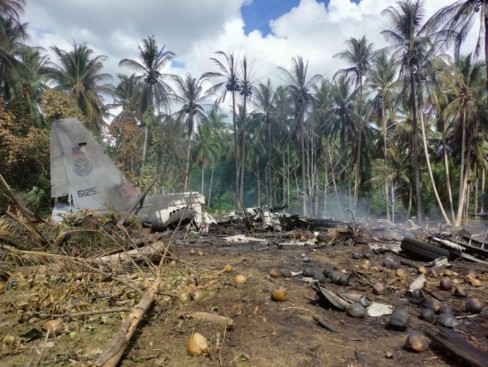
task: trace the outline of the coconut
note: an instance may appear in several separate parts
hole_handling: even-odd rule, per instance
[[[422,332],[419,331],[411,330],[407,338],[406,345],[407,343],[408,348],[415,352],[419,353],[424,351],[428,348],[429,344],[428,340]]]
[[[53,319],[55,320],[50,320],[46,322],[43,326],[43,329],[47,331],[48,332],[50,336],[55,336],[61,334],[65,329],[64,325],[62,321],[58,319]]]
[[[374,284],[373,289],[374,294],[379,295],[384,295],[386,292],[386,285],[383,283],[379,283],[379,282]]]
[[[361,268],[365,270],[367,270],[370,266],[370,260],[364,260],[361,265]]]
[[[291,270],[284,268],[286,269],[282,269],[281,268],[280,273],[283,277],[287,277],[288,278],[292,276],[292,274]]]
[[[204,298],[204,291],[197,289],[191,293],[191,299],[197,302]]]
[[[453,274],[453,273],[450,269],[446,269],[443,271],[443,275],[446,276],[452,276]]]
[[[279,277],[281,274],[277,269],[273,268],[269,270],[268,273],[271,277]]]
[[[432,310],[428,308],[423,308],[425,309],[422,309],[420,317],[424,320],[430,323],[432,323],[435,319],[435,312]]]
[[[475,298],[469,298],[466,303],[466,310],[471,313],[475,314],[480,313],[483,308],[483,304],[479,299]]]
[[[352,303],[350,307],[348,308],[347,312],[351,317],[358,318],[362,318],[364,317],[366,313],[365,308],[361,303]]]
[[[223,272],[228,273],[232,272],[233,271],[233,267],[229,264],[228,264],[224,266]]]
[[[451,308],[451,307],[446,304],[441,304],[441,306],[439,310],[439,312],[440,314],[447,313],[453,314],[453,312]]]
[[[278,288],[276,288],[271,290],[271,299],[274,301],[280,302],[281,301],[285,301],[286,299],[286,289],[282,287]]]
[[[423,274],[424,274],[424,275],[428,273],[428,271],[426,267],[424,266],[419,266],[417,270],[418,270],[418,273]]]
[[[247,280],[245,276],[241,274],[237,274],[234,279],[235,284],[239,285],[244,284],[245,284]]]
[[[455,286],[454,288],[453,295],[457,297],[467,297],[467,293],[465,289],[459,286]]]
[[[204,256],[204,252],[200,250],[197,252],[198,257],[199,256]]]
[[[408,275],[405,269],[402,268],[398,268],[395,272],[396,275],[400,278],[406,278]]]
[[[437,313],[440,309],[441,305],[441,302],[435,299],[431,298],[425,300],[423,306],[432,310]]]
[[[399,307],[394,310],[390,318],[389,323],[388,325],[392,328],[398,330],[406,330],[408,327],[409,322],[410,318],[410,315],[407,309],[403,307]]]
[[[193,356],[198,356],[208,352],[208,344],[207,340],[202,334],[198,333],[193,333],[195,334],[192,334],[188,342],[187,347],[188,352]]]
[[[444,313],[437,316],[436,321],[439,325],[450,328],[452,328],[456,325],[456,321],[454,316],[450,313]]]
[[[440,280],[440,289],[445,290],[451,290],[452,288],[453,283],[452,283],[451,279],[445,277]]]
[[[482,283],[479,279],[473,278],[468,278],[469,283],[473,286],[475,287],[479,287],[483,284]]]
[[[196,253],[197,252],[193,249],[190,249],[189,252],[190,255],[195,255]]]

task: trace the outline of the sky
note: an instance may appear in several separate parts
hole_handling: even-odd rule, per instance
[[[49,51],[52,45],[70,51],[74,43],[85,43],[94,50],[94,55],[106,55],[105,71],[115,76],[111,83],[117,84],[116,74],[131,74],[132,70],[117,66],[122,58],[138,59],[138,45],[146,36],[154,35],[159,46],[178,54],[172,64],[165,71],[183,76],[190,72],[195,78],[208,71],[217,71],[210,58],[216,56],[214,51],[235,52],[238,56],[246,55],[251,62],[253,83],[265,82],[269,77],[275,85],[284,83],[284,76],[276,66],[290,69],[293,57],[302,56],[309,64],[310,76],[317,73],[329,77],[346,65],[333,56],[346,48],[345,41],[352,37],[359,38],[366,34],[368,41],[374,43],[376,50],[387,45],[380,32],[389,27],[388,21],[381,14],[382,10],[396,3],[391,0],[162,0],[28,0],[22,21],[27,22],[31,45],[40,46]],[[426,17],[455,0],[424,0]]]

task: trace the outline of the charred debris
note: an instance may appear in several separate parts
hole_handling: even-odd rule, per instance
[[[252,275],[272,283],[271,301],[285,303],[298,296],[285,287],[277,287],[284,282],[308,289],[313,293],[299,299],[313,315],[310,321],[310,333],[342,334],[341,321],[345,314],[364,339],[364,327],[375,330],[375,334],[404,335],[404,343],[385,352],[382,357],[385,361],[398,359],[397,365],[403,365],[401,354],[413,355],[427,351],[447,365],[460,366],[488,366],[487,286],[488,282],[488,232],[471,234],[465,229],[454,231],[432,231],[412,225],[395,225],[382,220],[368,225],[321,218],[308,218],[287,214],[284,207],[269,209],[254,208],[232,213],[219,222],[207,215],[205,224],[187,223],[160,233],[152,233],[143,227],[138,217],[109,212],[101,215],[83,211],[67,216],[63,222],[45,220],[26,209],[9,190],[10,206],[0,217],[0,311],[9,318],[10,331],[0,339],[0,359],[28,361],[32,366],[55,360],[49,349],[53,342],[84,333],[94,333],[90,326],[111,318],[119,321],[119,327],[103,340],[109,340],[102,349],[73,352],[70,358],[84,365],[115,366],[124,358],[129,341],[138,336],[135,332],[152,308],[162,307],[167,311],[209,297],[211,285],[246,287],[250,275],[239,274],[232,263],[218,270],[206,269],[185,260],[179,254],[193,244],[199,244],[202,251],[189,250],[189,255],[203,256],[207,247],[238,247],[251,255],[275,250],[276,264],[265,273]],[[225,336],[237,331],[238,323],[216,307],[179,314],[180,321],[197,323],[187,347],[191,358],[208,358],[223,366],[229,342]],[[353,365],[388,365],[362,350],[354,348]],[[292,248],[304,251],[285,267],[282,258]],[[218,341],[209,334],[208,324],[225,329]],[[27,360],[17,356],[28,354]]]

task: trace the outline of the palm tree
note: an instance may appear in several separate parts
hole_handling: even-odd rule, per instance
[[[266,149],[267,153],[266,174],[266,188],[270,207],[273,207],[272,183],[272,155],[273,149],[271,129],[272,121],[275,110],[274,101],[274,95],[270,79],[267,79],[267,83],[259,83],[254,89],[254,94],[253,104],[256,108],[254,115],[258,119],[263,123],[266,128]]]
[[[386,206],[387,220],[390,220],[390,210],[388,189],[389,185],[388,181],[389,177],[388,172],[388,151],[387,126],[388,120],[393,118],[395,113],[395,99],[398,97],[396,92],[398,84],[396,81],[397,69],[393,58],[389,58],[385,52],[380,52],[373,60],[373,65],[369,71],[367,81],[367,86],[374,92],[373,100],[374,106],[378,108],[381,124],[383,139],[383,152],[384,176],[385,180],[384,185]]]
[[[153,35],[146,38],[142,40],[142,46],[138,45],[140,61],[129,59],[122,59],[118,65],[127,67],[135,71],[140,79],[143,85],[140,95],[139,103],[140,117],[144,116],[148,110],[159,112],[161,107],[167,108],[170,104],[172,89],[164,80],[168,75],[162,73],[163,68],[177,55],[170,51],[165,51],[165,45],[160,50]],[[149,128],[144,122],[144,118],[141,118],[145,133],[143,152],[143,165],[145,162],[148,142]]]
[[[459,58],[460,48],[462,44],[467,38],[475,22],[476,18],[479,18],[479,29],[477,41],[475,48],[475,54],[478,55],[481,48],[481,42],[484,41],[484,45],[485,60],[488,60],[488,0],[458,0],[444,7],[435,13],[428,21],[428,25],[436,29],[440,28],[443,31],[439,33],[439,37],[444,37],[445,40],[454,42],[456,60]],[[487,75],[488,73],[488,61],[485,65]],[[486,86],[488,91],[488,79]]]
[[[118,65],[127,67],[139,73],[139,77],[142,81],[144,86],[140,98],[140,108],[142,115],[146,112],[148,108],[152,108],[158,111],[161,106],[165,107],[169,106],[172,89],[164,80],[167,75],[162,73],[162,69],[177,55],[170,51],[165,51],[165,46],[159,49],[154,36],[149,36],[142,41],[142,46],[138,44],[140,61],[129,59],[122,59]]]
[[[351,38],[345,42],[349,48],[333,56],[345,61],[351,66],[347,68],[339,70],[336,74],[344,74],[348,77],[352,73],[352,80],[359,89],[359,100],[358,113],[357,115],[358,119],[357,123],[358,127],[355,177],[354,192],[353,208],[356,208],[360,182],[361,146],[364,126],[363,115],[363,80],[370,68],[370,60],[374,54],[373,49],[374,45],[368,42],[365,35],[361,39]]]
[[[59,60],[59,65],[53,62],[49,62],[47,72],[52,81],[56,84],[55,88],[67,93],[75,99],[79,108],[87,118],[93,131],[99,132],[105,124],[103,118],[106,114],[105,108],[103,102],[102,94],[112,94],[112,87],[108,85],[103,85],[99,83],[111,78],[110,74],[100,72],[103,68],[103,62],[107,57],[102,55],[92,57],[93,51],[84,43],[79,45],[74,42],[73,50],[68,52],[55,46],[51,47]]]
[[[0,0],[0,17],[3,18],[9,18],[11,17],[18,20],[20,16],[24,11],[24,6],[26,2],[25,0]]]
[[[294,107],[294,118],[300,146],[301,158],[302,209],[303,215],[307,215],[310,208],[311,193],[307,191],[307,181],[306,171],[307,173],[306,158],[307,154],[305,146],[305,136],[306,132],[304,128],[305,117],[307,110],[313,103],[313,99],[312,88],[313,84],[320,80],[321,76],[317,74],[308,79],[307,73],[308,71],[308,62],[304,62],[302,57],[298,56],[292,60],[292,69],[289,71],[281,67],[279,68],[284,74],[288,84],[286,87]]]
[[[191,144],[193,136],[195,119],[205,118],[205,113],[202,103],[206,97],[206,95],[203,90],[202,84],[206,79],[202,77],[198,79],[192,77],[191,74],[187,74],[185,79],[175,75],[173,78],[176,84],[178,94],[175,97],[182,105],[179,111],[175,112],[179,120],[185,117],[187,118],[187,143],[186,170],[184,185],[184,191],[186,191],[188,186],[188,178],[190,174],[191,148]]]
[[[240,90],[239,94],[243,97],[243,108],[241,121],[241,144],[240,151],[241,155],[240,160],[240,174],[239,193],[239,197],[240,203],[243,203],[244,185],[245,159],[246,161],[246,121],[247,117],[246,112],[247,104],[247,100],[251,98],[253,88],[250,79],[250,67],[245,56],[244,55],[242,62],[242,76],[240,86]]]
[[[239,81],[239,74],[238,65],[234,53],[227,54],[222,51],[217,51],[216,54],[224,59],[224,61],[222,61],[217,58],[210,58],[215,64],[220,71],[216,72],[208,72],[203,74],[202,77],[207,78],[218,78],[223,80],[214,85],[208,92],[213,93],[222,92],[216,103],[221,103],[226,99],[227,93],[231,93],[232,103],[232,117],[233,123],[234,145],[235,177],[235,205],[237,209],[237,201],[240,197],[239,192],[239,166],[238,143],[238,137],[236,121],[236,104],[235,93],[240,91],[241,87]]]
[[[39,49],[35,49],[25,46],[19,51],[19,56],[23,65],[24,66],[18,69],[19,77],[19,91],[26,107],[33,119],[34,123],[39,127],[43,119],[38,106],[42,95],[48,88],[47,84],[46,69],[48,61],[48,57],[41,54]]]
[[[12,17],[8,18],[0,18],[0,90],[3,99],[7,101],[19,94],[19,74],[24,66],[20,59],[21,51],[27,49],[23,42],[27,39],[26,24],[21,24]]]
[[[389,48],[396,50],[400,57],[401,63],[400,73],[407,76],[409,89],[408,94],[410,107],[412,115],[413,135],[412,139],[414,180],[415,184],[417,218],[417,223],[422,223],[422,217],[420,187],[419,164],[418,130],[417,121],[417,106],[416,102],[417,92],[415,77],[426,48],[429,43],[429,39],[427,35],[427,28],[420,26],[424,16],[423,0],[403,0],[398,2],[396,7],[391,5],[381,13],[389,19],[392,28],[381,32],[385,38],[393,43]]]
[[[460,169],[459,198],[457,211],[455,225],[460,225],[465,208],[468,183],[471,171],[471,167],[474,159],[472,145],[482,124],[486,124],[486,96],[483,92],[483,84],[486,77],[483,72],[483,64],[480,62],[473,62],[470,54],[459,59],[452,73],[444,79],[449,92],[453,98],[444,111],[444,118],[452,120],[454,124],[454,136],[460,137]]]

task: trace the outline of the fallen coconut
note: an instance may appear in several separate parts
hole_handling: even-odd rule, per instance
[[[282,287],[278,288],[276,288],[271,290],[271,299],[278,302],[285,301],[286,299],[286,289]]]
[[[440,289],[445,290],[451,290],[453,284],[451,279],[445,277],[440,280]]]
[[[427,268],[424,266],[419,266],[417,270],[418,272],[418,273],[426,275],[428,272]]]
[[[396,276],[398,276],[398,277],[403,279],[407,277],[408,275],[408,274],[405,269],[401,268],[397,268],[395,272]]]
[[[483,308],[483,304],[479,299],[475,298],[469,298],[466,303],[466,310],[471,313],[476,314],[480,313]]]
[[[425,300],[423,306],[432,310],[437,313],[440,309],[441,305],[441,302],[435,299],[431,298]]]
[[[423,308],[420,315],[421,319],[422,319],[430,323],[433,323],[435,319],[435,312],[432,310],[428,308]]]
[[[199,256],[204,256],[204,252],[200,250],[197,252],[198,257]]]
[[[281,274],[277,269],[273,268],[269,270],[268,273],[271,277],[277,277],[281,276]]]
[[[408,348],[415,352],[420,353],[424,351],[428,348],[429,344],[428,340],[422,332],[414,330],[411,330],[407,338],[406,344]]]
[[[247,280],[245,276],[241,274],[237,274],[234,279],[235,284],[240,285],[245,284]]]
[[[386,289],[387,289],[385,284],[383,283],[378,282],[373,285],[373,293],[377,295],[383,295],[386,293]]]
[[[284,268],[286,269],[282,269],[281,268],[280,273],[283,277],[287,277],[287,278],[292,276],[292,274],[291,270]]]
[[[465,289],[459,286],[455,286],[454,288],[453,295],[457,297],[463,297],[461,298],[467,297],[467,293]]]
[[[195,334],[192,334],[189,340],[187,345],[187,349],[190,355],[194,356],[198,356],[208,352],[208,344],[207,340],[202,334],[198,333],[193,333]]]
[[[43,329],[47,331],[49,334],[49,336],[55,336],[61,334],[65,329],[64,325],[62,321],[58,319],[53,319],[55,320],[50,320],[46,322],[43,326]]]
[[[229,273],[233,271],[233,267],[229,264],[228,264],[224,266],[223,271],[225,273]]]
[[[399,307],[394,310],[391,316],[389,321],[388,326],[396,330],[406,330],[408,327],[410,319],[410,315],[407,309],[403,307]]]
[[[365,308],[362,304],[358,303],[352,303],[348,309],[347,312],[349,316],[356,318],[362,318],[365,316],[366,312]]]
[[[436,319],[437,324],[449,328],[453,328],[456,324],[456,320],[454,316],[450,313],[444,313],[437,316]]]
[[[197,302],[204,298],[204,291],[197,289],[191,293],[191,299]]]

